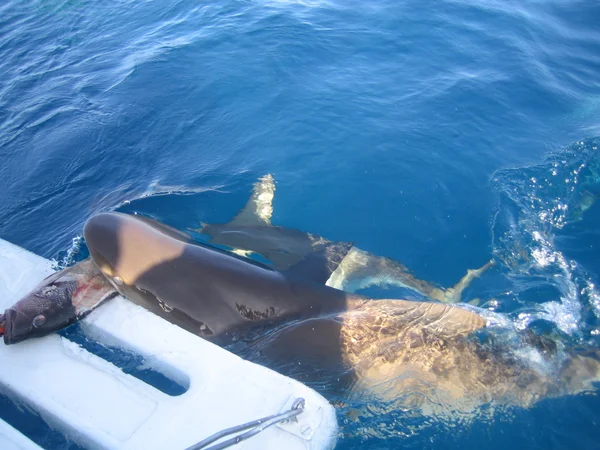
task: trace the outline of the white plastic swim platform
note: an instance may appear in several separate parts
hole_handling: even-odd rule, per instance
[[[117,449],[185,449],[221,430],[288,410],[296,398],[305,398],[305,410],[292,421],[273,426],[234,446],[235,449],[330,449],[336,445],[337,423],[334,409],[322,396],[300,383],[261,366],[245,361],[221,348],[183,330],[118,296],[93,312],[81,323],[87,335],[106,345],[116,345],[143,355],[151,367],[188,389],[182,395],[171,396],[124,372],[113,364],[91,353],[67,339],[56,334],[8,346],[0,342],[0,393],[27,404],[53,428],[84,448]],[[0,312],[12,305],[52,271],[50,261],[0,239]],[[37,449],[41,448],[0,419],[0,449]]]

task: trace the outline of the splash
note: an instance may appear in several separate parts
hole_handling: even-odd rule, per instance
[[[65,251],[58,254],[57,258],[51,260],[52,262],[52,268],[55,270],[62,270],[73,265],[87,256],[87,250],[84,244],[84,240],[82,235],[79,235],[72,239],[71,246]]]
[[[523,308],[516,313],[515,322],[518,328],[527,328],[531,323],[541,319],[553,323],[565,334],[578,337],[591,331],[584,331],[586,321],[584,316],[587,310],[592,310],[596,318],[600,317],[600,294],[592,278],[577,261],[568,259],[555,245],[555,238],[558,232],[570,224],[582,220],[584,214],[600,196],[600,155],[598,138],[579,142],[560,153],[549,157],[543,164],[521,168],[500,170],[494,174],[492,182],[499,195],[498,208],[492,224],[493,249],[495,256],[508,270],[508,277],[514,287],[511,293]],[[520,297],[528,291],[543,291],[544,287],[552,289],[543,292],[556,292],[556,294],[539,295],[533,300],[522,301]]]

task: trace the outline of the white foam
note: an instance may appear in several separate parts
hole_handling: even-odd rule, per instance
[[[555,248],[551,240],[539,231],[533,231],[531,235],[535,244],[531,250],[531,254],[534,266],[538,269],[544,269],[551,266],[559,270],[560,276],[560,288],[561,292],[560,301],[552,300],[542,303],[535,313],[523,313],[518,316],[516,324],[519,329],[524,329],[533,321],[543,319],[555,323],[559,329],[568,334],[572,335],[578,332],[582,314],[582,307],[577,285],[573,278],[573,273],[576,263],[567,261],[563,254]]]

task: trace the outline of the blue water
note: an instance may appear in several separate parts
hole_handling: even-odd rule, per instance
[[[599,222],[600,166],[595,137],[600,135],[600,4],[593,0],[369,1],[261,1],[169,2],[27,1],[5,0],[0,7],[0,237],[64,264],[77,259],[83,222],[95,212],[115,208],[147,214],[184,230],[202,222],[227,222],[243,205],[256,178],[272,172],[277,182],[273,223],[355,243],[360,248],[401,261],[419,277],[442,286],[452,286],[465,272],[495,257],[500,263],[467,291],[467,298],[479,298],[523,328],[543,322],[576,345],[597,347],[600,306]],[[367,418],[355,423],[340,412],[340,448],[460,448],[599,449],[600,398],[582,395],[543,401],[531,409],[516,409],[467,423],[450,423],[403,412],[379,413],[376,404]],[[70,444],[44,435],[31,425],[30,435],[47,446],[69,448]]]

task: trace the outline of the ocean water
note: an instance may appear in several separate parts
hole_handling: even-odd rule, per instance
[[[275,224],[319,234],[333,240],[351,241],[361,248],[402,262],[418,277],[441,286],[452,286],[466,271],[494,258],[498,263],[464,293],[519,328],[546,327],[574,346],[594,348],[600,346],[600,231],[600,152],[600,3],[592,0],[352,1],[225,0],[201,2],[6,0],[0,6],[0,237],[65,265],[79,259],[86,250],[80,239],[83,222],[97,211],[117,209],[149,215],[184,230],[230,219],[244,204],[254,181],[271,172],[277,181],[273,219]],[[544,400],[531,409],[509,408],[469,420],[446,420],[370,405],[367,417],[352,421],[340,406],[340,448],[386,448],[600,449],[600,398],[595,393]],[[48,429],[40,432],[36,416],[1,399],[5,416],[18,413],[29,435],[49,448],[77,448]],[[370,295],[390,297],[390,290],[373,291]]]

